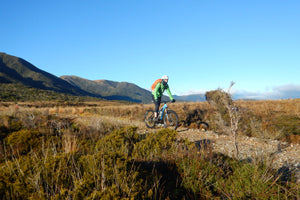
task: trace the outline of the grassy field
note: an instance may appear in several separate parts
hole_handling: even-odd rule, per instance
[[[281,175],[276,172],[269,164],[262,161],[252,163],[239,161],[213,152],[209,149],[199,152],[193,143],[186,140],[178,140],[176,131],[168,129],[163,129],[145,134],[140,133],[146,128],[143,122],[144,114],[148,109],[153,108],[153,104],[134,104],[126,102],[105,101],[91,102],[0,102],[0,199],[300,199],[300,186],[293,179],[282,181]],[[300,129],[300,98],[289,100],[263,101],[235,101],[233,105],[237,108],[238,122],[237,134],[253,137],[268,138],[287,141],[291,143],[299,143]],[[200,128],[204,121],[210,130],[220,134],[230,134],[230,121],[231,117],[228,112],[206,102],[188,103],[181,103],[169,104],[170,109],[174,110],[178,113],[181,127]]]

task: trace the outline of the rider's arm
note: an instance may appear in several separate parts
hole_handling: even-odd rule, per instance
[[[169,85],[166,89],[167,92],[171,101],[174,99],[169,88]]]

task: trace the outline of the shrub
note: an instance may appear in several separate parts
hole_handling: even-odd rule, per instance
[[[230,124],[229,112],[228,111],[227,105],[232,105],[233,103],[230,94],[220,89],[215,90],[206,92],[205,96],[208,103],[216,107],[216,108],[221,115],[222,119],[225,120],[226,124]]]
[[[137,171],[131,160],[131,155],[135,144],[138,140],[140,136],[136,133],[137,127],[126,127],[119,130],[115,131],[99,140],[96,146],[96,150],[94,154],[83,156],[80,161],[83,171],[83,176],[85,180],[92,180],[92,184],[98,192],[96,193],[102,198],[118,199],[125,197],[135,196],[139,192],[141,180],[139,180]]]
[[[139,135],[136,133],[137,127],[125,127],[127,128],[122,128],[116,131],[115,131],[98,141],[96,148],[98,149],[98,152],[105,152],[105,155],[108,155],[113,157],[114,158],[120,158],[125,159],[131,156],[134,146],[134,144],[138,141]]]
[[[9,132],[11,132],[18,131],[23,128],[23,125],[21,121],[17,118],[13,116],[12,116],[4,115],[6,116],[1,116],[0,120],[1,128],[2,126],[1,130],[6,132],[8,128]]]
[[[279,182],[279,176],[263,162],[259,163],[252,163],[242,162],[220,155],[214,154],[214,157],[209,157],[199,154],[190,154],[190,156],[183,157],[176,161],[179,173],[182,178],[182,186],[188,191],[190,199],[268,199],[295,199],[299,198],[299,185],[296,183],[291,183],[287,184]]]
[[[149,133],[151,134],[147,135],[145,139],[136,144],[135,150],[134,153],[135,157],[140,159],[147,160],[156,160],[168,155],[169,154],[173,153],[173,151],[175,151],[174,145],[176,140],[177,133],[175,130],[167,129],[162,129],[157,132]]]
[[[275,173],[263,163],[259,164],[249,163],[241,163],[235,162],[232,166],[234,171],[225,179],[219,179],[216,183],[216,187],[218,187],[220,191],[222,191],[223,195],[230,199],[284,199],[288,197],[288,199],[293,199],[295,198],[294,194],[286,194],[286,189],[277,183],[278,177],[274,176]]]
[[[38,131],[22,129],[22,130],[11,133],[7,138],[7,144],[10,145],[11,145],[12,149],[22,154],[25,154],[29,152],[31,148],[37,147],[39,144],[40,143],[39,139],[40,135]]]

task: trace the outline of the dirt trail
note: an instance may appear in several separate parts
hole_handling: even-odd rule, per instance
[[[237,140],[239,152],[239,159],[244,160],[249,160],[266,159],[273,168],[280,170],[286,170],[291,171],[296,174],[297,180],[300,184],[300,144],[289,144],[286,142],[282,142],[277,140],[263,139],[253,137],[239,136]],[[234,141],[232,136],[226,135],[220,135],[215,133],[211,131],[202,131],[198,129],[193,129],[183,128],[179,127],[177,130],[178,134],[178,139],[183,139],[187,138],[189,141],[194,142],[199,145],[203,144],[208,145],[214,152],[218,152],[232,157],[235,155],[235,146]],[[157,131],[161,128],[149,129],[145,126],[144,121],[131,120],[124,118],[114,118],[114,123],[126,125],[139,127],[139,133],[143,134],[148,133],[153,131]],[[105,117],[103,116],[99,118],[110,120],[113,119],[110,117]]]
[[[239,153],[239,159],[243,160],[246,159],[250,160],[259,159],[267,159],[273,167],[277,169],[284,168],[291,168],[299,174],[298,178],[300,182],[300,144],[290,144],[286,142],[282,142],[277,140],[265,139],[243,136],[238,136],[237,140]],[[213,151],[217,152],[233,157],[236,151],[234,141],[232,136],[226,135],[220,135],[215,133],[211,131],[202,131],[198,129],[191,129],[180,127],[177,130],[179,139],[182,138],[182,139],[187,138],[189,141],[201,144],[204,142],[211,147]],[[146,133],[159,130],[159,128],[153,129],[147,129],[144,123],[140,121],[130,121],[131,125],[139,126],[140,132]]]

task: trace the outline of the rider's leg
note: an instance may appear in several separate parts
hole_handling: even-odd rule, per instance
[[[155,105],[155,110],[154,114],[155,118],[158,118],[158,114],[161,101],[161,97],[160,99],[159,97]]]
[[[155,105],[154,116],[156,119],[158,115],[158,112],[161,101],[161,98],[158,98],[156,102],[154,99],[154,97],[152,94],[152,98]]]

